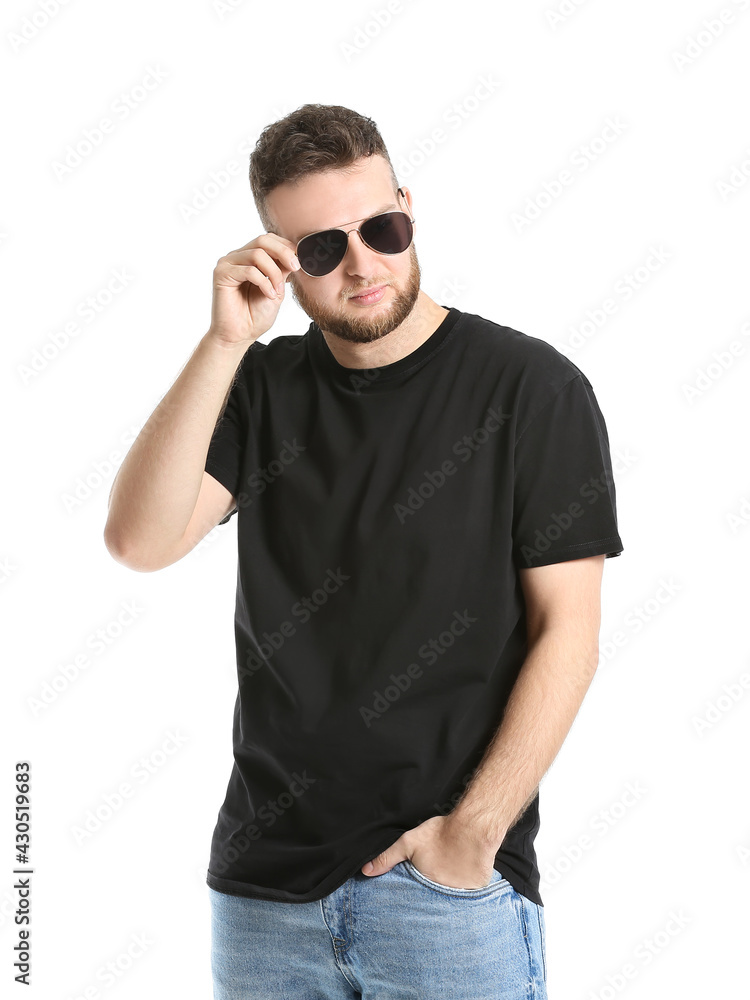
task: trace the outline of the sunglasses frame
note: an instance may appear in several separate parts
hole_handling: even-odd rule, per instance
[[[413,231],[409,245],[402,251],[398,251],[393,254],[377,250],[369,245],[360,231],[362,226],[383,216],[398,213],[406,216],[413,226],[416,220],[412,217],[410,212],[406,212],[399,210],[390,210],[367,218],[358,226],[346,231],[343,227],[331,228],[307,234],[298,240],[295,249],[295,253],[300,263],[300,269],[307,275],[311,277],[324,277],[334,272],[344,260],[348,249],[348,239],[352,232],[358,233],[364,245],[375,252],[389,256],[393,256],[406,251],[413,241]],[[322,275],[311,275],[304,269],[298,250],[301,243],[306,239],[329,232],[339,232],[345,234],[347,241],[347,249],[333,269]],[[399,187],[396,192],[406,201],[403,190]]]

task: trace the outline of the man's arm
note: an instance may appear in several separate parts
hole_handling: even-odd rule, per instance
[[[472,837],[497,851],[507,833],[535,797],[540,782],[562,746],[595,673],[599,658],[600,596],[605,554],[550,565],[519,570],[527,614],[528,653],[512,691],[499,727],[463,795],[451,814],[451,820],[471,831]]]
[[[183,555],[186,547],[183,541],[207,475],[204,471],[205,459],[220,411],[225,405],[238,367],[249,345],[248,341],[225,345],[210,329],[199,343],[167,394],[163,397],[136,438],[118,471],[111,490],[104,540],[109,553],[122,564],[139,571],[152,571],[167,565]],[[226,490],[216,482],[212,509],[227,508]]]

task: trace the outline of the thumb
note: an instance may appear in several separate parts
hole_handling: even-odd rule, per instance
[[[398,863],[407,857],[397,841],[386,850],[378,855],[362,867],[362,872],[369,876],[375,876],[380,875],[388,871]]]

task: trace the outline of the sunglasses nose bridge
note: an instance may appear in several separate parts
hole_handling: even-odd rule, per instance
[[[366,241],[362,235],[360,227],[353,227],[352,229],[345,231],[347,239],[347,245],[346,250],[344,255],[345,257],[350,247],[350,237],[354,232],[358,235],[363,246],[369,250],[373,250]]]
[[[342,233],[346,238],[346,247],[340,247],[336,248],[335,256],[338,258],[335,264],[331,268],[330,264],[326,271],[321,272],[316,276],[323,276],[329,273],[341,264],[349,249],[350,243],[349,238],[351,234],[357,232],[364,247],[371,251],[378,253],[399,253],[404,251],[398,250],[386,250],[378,251],[367,242],[361,232],[362,226],[366,226],[373,219],[369,219],[364,221],[359,227],[353,226],[348,230],[341,228],[337,230],[333,230],[326,234],[319,234],[320,240],[324,235],[328,236],[329,242],[329,247],[328,251],[323,250],[324,254],[330,255],[333,249],[330,245],[330,233]],[[411,229],[409,238],[404,250],[408,248],[413,237]],[[312,255],[315,259],[319,259],[317,248]],[[410,222],[413,226],[414,220],[407,216]],[[307,273],[311,273],[305,269],[303,263],[303,269]]]
[[[346,246],[342,252],[341,257],[336,266],[340,266],[340,265],[348,254],[350,247],[350,236],[355,232],[359,237],[363,246],[367,249],[372,251],[372,249],[365,241],[358,227],[353,227],[349,230],[342,229],[341,231],[346,237]]]

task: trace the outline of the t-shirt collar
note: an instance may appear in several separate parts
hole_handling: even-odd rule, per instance
[[[319,326],[313,321],[307,331],[312,347],[334,379],[345,387],[352,388],[366,384],[373,388],[387,383],[389,388],[393,381],[406,376],[413,370],[425,364],[442,346],[454,328],[462,313],[456,307],[444,307],[448,312],[436,329],[422,344],[409,354],[391,363],[370,369],[349,368],[340,364],[333,355]]]

